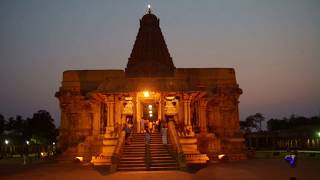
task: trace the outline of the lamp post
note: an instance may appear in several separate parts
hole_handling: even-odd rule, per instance
[[[8,154],[8,146],[10,142],[9,140],[5,139],[4,144],[5,142],[5,155],[7,158]]]

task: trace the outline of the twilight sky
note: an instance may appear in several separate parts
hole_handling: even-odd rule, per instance
[[[320,0],[179,0],[148,0],[123,1],[115,0],[29,0],[25,1],[17,0],[0,0],[0,113],[7,117],[17,115],[30,116],[39,109],[48,110],[56,120],[56,124],[60,124],[58,102],[54,95],[60,86],[63,71],[71,69],[124,69],[131,51],[139,26],[139,19],[145,14],[147,4],[151,3],[154,12],[160,19],[160,25],[170,52],[176,67],[235,67],[238,82],[244,93],[240,98],[240,118],[244,119],[249,115],[259,112],[263,113],[267,118],[275,117],[279,118],[293,114],[308,116],[320,115]]]

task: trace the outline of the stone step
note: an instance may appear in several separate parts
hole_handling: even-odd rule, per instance
[[[147,167],[118,167],[117,170],[120,171],[147,171],[148,170]]]
[[[164,160],[175,160],[170,156],[159,156],[155,157],[151,157],[151,161]]]
[[[164,149],[153,149],[155,150],[150,150],[151,153],[167,153],[168,154],[169,153],[168,150]]]
[[[122,155],[122,158],[119,159],[131,159],[136,158],[145,159],[145,156],[139,156],[132,154],[130,155]]]
[[[133,143],[131,144],[127,144],[124,146],[125,148],[136,147],[140,147],[141,148],[146,146],[145,143]]]
[[[126,157],[124,156],[120,158],[120,161],[134,161],[141,160],[145,160],[145,157],[139,157],[135,156],[131,157]]]
[[[152,171],[157,171],[172,170],[179,170],[179,167],[150,167],[149,170]]]
[[[143,162],[141,163],[135,163],[121,164],[121,163],[117,166],[120,167],[144,167],[147,165]]]
[[[151,157],[154,158],[163,158],[166,157],[171,158],[173,157],[167,154],[151,154]]]
[[[144,153],[136,153],[132,152],[134,153],[129,152],[129,154],[127,151],[126,153],[122,153],[122,156],[137,156],[144,157],[146,153],[142,152]]]
[[[131,149],[123,149],[122,153],[123,152],[145,152],[145,148],[143,149],[139,149],[131,148],[133,149],[129,148]]]
[[[153,167],[162,167],[160,166],[165,167],[176,167],[179,165],[175,162],[159,162],[161,163],[157,162],[155,163],[150,163],[150,166]]]
[[[162,159],[164,160],[159,159],[157,160],[152,160],[151,163],[177,163],[176,160],[170,159]]]
[[[130,153],[124,152],[126,153],[122,153],[122,156],[126,156],[133,155],[138,157],[142,157],[143,156],[144,157],[146,153],[134,153],[128,152]]]
[[[119,164],[135,164],[138,163],[136,164],[145,163],[145,160],[121,160],[120,158]]]

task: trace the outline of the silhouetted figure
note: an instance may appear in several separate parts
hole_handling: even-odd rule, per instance
[[[162,140],[163,144],[165,144],[166,146],[167,142],[167,133],[168,129],[166,124],[165,123],[162,129],[161,128]]]
[[[145,136],[145,144],[147,145],[151,144],[150,143],[151,138],[150,133],[148,129],[146,129]]]

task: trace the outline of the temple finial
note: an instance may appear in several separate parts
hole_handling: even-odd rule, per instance
[[[148,14],[151,14],[151,5],[149,3],[147,7],[148,7]]]

